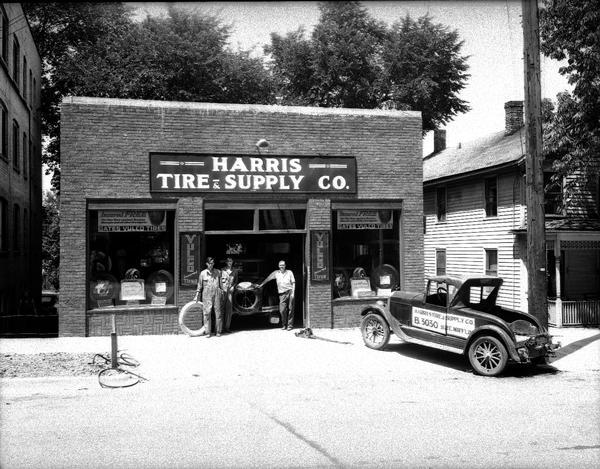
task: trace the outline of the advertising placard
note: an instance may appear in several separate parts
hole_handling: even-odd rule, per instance
[[[254,156],[238,155],[150,153],[150,191],[157,193],[173,192],[180,193],[204,193],[208,192],[235,193],[356,193],[356,161],[354,157]]]
[[[379,229],[393,229],[393,210],[366,210],[358,209],[356,210],[339,210],[337,213],[337,228],[341,230]]]
[[[129,280],[125,280],[121,281],[120,296],[121,301],[130,301],[145,300],[146,296],[145,293],[144,280],[140,279],[133,279]]]
[[[163,210],[100,210],[98,214],[98,232],[162,232],[166,231],[166,212]]]
[[[311,231],[311,280],[315,282],[329,282],[330,278],[330,267],[329,263],[330,251],[330,238],[329,231]]]
[[[446,314],[442,312],[416,307],[412,307],[412,325],[415,327],[445,334],[446,330]]]
[[[203,234],[200,232],[184,232],[180,234],[180,286],[196,286],[201,269],[201,246]]]

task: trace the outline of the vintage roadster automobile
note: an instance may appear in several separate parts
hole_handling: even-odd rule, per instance
[[[388,345],[391,330],[404,341],[466,355],[475,372],[480,375],[495,376],[502,372],[508,362],[540,364],[546,363],[547,357],[552,356],[560,344],[554,344],[550,336],[533,315],[495,305],[502,282],[501,278],[484,276],[459,278],[446,276],[437,276],[429,279],[424,293],[402,291],[394,292],[386,304],[382,300],[365,308],[362,312],[361,330],[364,342],[368,347],[379,350]]]

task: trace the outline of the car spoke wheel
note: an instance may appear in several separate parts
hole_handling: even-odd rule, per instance
[[[361,322],[361,330],[364,343],[368,347],[377,350],[381,350],[388,344],[390,337],[390,331],[389,326],[385,320],[380,314],[370,313],[365,316]]]
[[[477,374],[488,376],[495,376],[501,373],[504,369],[508,360],[508,354],[505,347],[501,341],[491,336],[484,336],[476,339],[469,348],[469,361]]]

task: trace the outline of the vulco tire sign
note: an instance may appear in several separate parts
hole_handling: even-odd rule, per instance
[[[356,163],[354,157],[323,157],[261,156],[198,155],[184,154],[165,154],[151,153],[150,158],[150,192],[234,192],[277,193],[312,193],[316,192],[345,193],[356,193]]]

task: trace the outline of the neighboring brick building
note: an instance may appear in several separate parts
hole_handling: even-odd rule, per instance
[[[277,267],[278,259],[285,259],[296,277],[296,326],[339,327],[359,324],[361,306],[395,287],[423,288],[422,172],[421,119],[419,112],[146,101],[74,97],[64,99],[61,110],[61,246],[59,328],[60,336],[109,334],[113,313],[120,334],[178,333],[178,310],[193,298],[199,270],[205,268],[204,256],[215,256],[218,269],[226,256],[232,256],[240,270],[240,280],[257,282]],[[353,298],[348,280],[359,266],[370,276],[371,292],[358,294],[356,281]],[[263,305],[270,298],[265,286]],[[122,281],[137,275],[136,282]]]
[[[34,332],[35,327],[31,324],[33,311],[32,304],[39,301],[41,290],[41,165],[40,88],[41,60],[20,3],[1,3],[0,8],[0,331],[3,336],[23,332]]]

